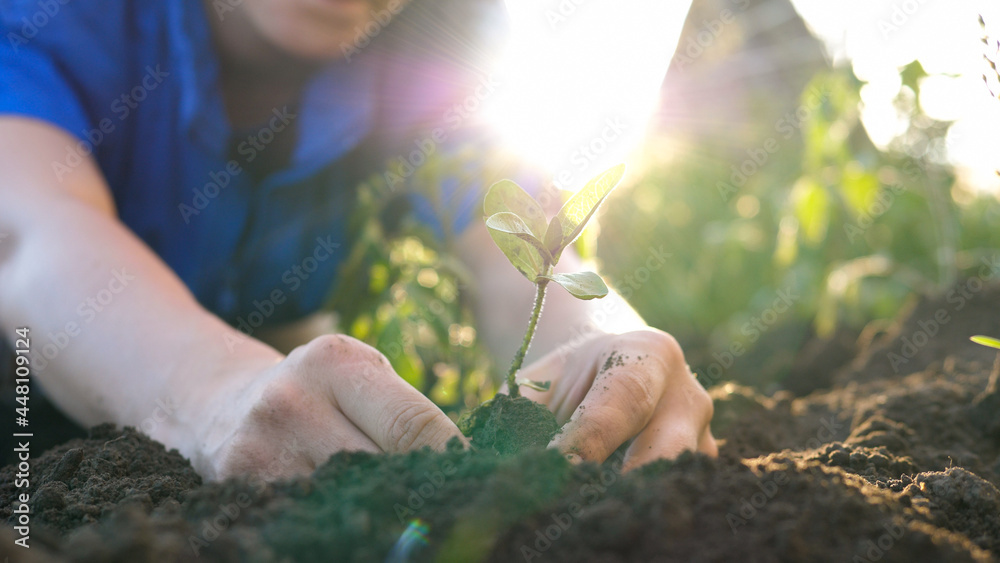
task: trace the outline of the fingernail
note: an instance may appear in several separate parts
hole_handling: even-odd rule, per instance
[[[577,465],[583,462],[583,459],[578,455],[573,453],[565,454],[565,458],[572,464]]]

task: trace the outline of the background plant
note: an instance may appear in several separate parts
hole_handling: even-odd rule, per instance
[[[995,338],[987,336],[978,335],[971,337],[972,341],[982,345],[998,349],[1000,349],[1000,339]]]

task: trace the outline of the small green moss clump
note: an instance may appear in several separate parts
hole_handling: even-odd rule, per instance
[[[505,394],[498,394],[492,399],[484,403],[463,417],[458,426],[465,435],[470,437],[473,448],[481,450],[493,449],[500,456],[512,456],[533,447],[545,448],[560,428],[554,416],[546,407],[524,397],[511,397]]]

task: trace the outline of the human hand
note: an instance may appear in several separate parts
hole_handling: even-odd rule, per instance
[[[542,393],[522,386],[522,394],[549,407],[560,423],[568,421],[550,445],[573,459],[602,462],[631,437],[635,437],[624,458],[624,467],[626,471],[660,458],[673,458],[688,449],[714,456],[719,452],[709,426],[713,413],[712,400],[689,370],[680,347],[674,338],[662,331],[649,329],[616,335],[600,335],[572,349],[566,347],[552,352],[523,370],[520,376],[537,381],[553,381],[550,390]]]
[[[199,434],[199,453],[194,460],[196,470],[206,479],[215,480],[238,474],[249,474],[270,480],[310,472],[338,451],[399,452],[427,446],[441,450],[452,437],[461,435],[454,423],[433,403],[396,374],[385,357],[375,349],[355,339],[341,335],[320,337],[294,350],[284,360],[237,379],[243,383],[221,386],[205,405],[208,410]]]

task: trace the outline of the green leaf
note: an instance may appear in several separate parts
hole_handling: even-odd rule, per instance
[[[530,281],[534,282],[540,274],[544,272],[544,261],[537,249],[523,240],[513,235],[499,231],[490,230],[490,235],[496,244],[516,269]]]
[[[830,217],[830,206],[829,195],[823,187],[811,180],[802,181],[793,189],[795,200],[795,213],[799,221],[805,240],[814,246],[825,240]]]
[[[551,381],[547,381],[541,382],[536,381],[527,379],[521,379],[517,380],[517,385],[528,387],[537,391],[545,392],[550,390],[551,386]]]
[[[558,261],[558,256],[562,247],[562,242],[563,234],[560,220],[558,215],[552,218],[546,230],[543,242],[545,246],[554,256],[554,263]]]
[[[492,231],[498,231],[513,235],[522,240],[528,243],[536,249],[545,261],[546,266],[552,262],[551,255],[540,240],[531,232],[528,226],[521,217],[513,213],[507,212],[500,212],[489,217],[486,221],[486,227]]]
[[[484,202],[484,212],[487,217],[503,212],[510,212],[520,217],[535,237],[540,238],[544,236],[546,228],[546,219],[542,208],[534,198],[513,181],[507,180],[501,180],[491,186],[486,195]]]
[[[486,224],[491,237],[515,268],[533,283],[538,276],[546,271],[548,265],[551,261],[551,256],[538,239],[533,236],[523,221],[517,216],[509,212],[500,212],[488,218]]]
[[[550,276],[540,276],[544,279],[547,279],[556,283],[561,286],[574,296],[580,299],[587,300],[605,297],[609,291],[605,283],[598,274],[591,272],[577,272],[579,273],[561,274],[554,274]]]
[[[620,164],[601,173],[591,180],[578,192],[567,201],[550,223],[544,238],[548,249],[553,256],[557,258],[563,248],[572,243],[580,234],[588,222],[611,191],[618,185],[625,173],[625,164]]]
[[[1000,339],[995,338],[987,336],[980,336],[974,336],[970,338],[972,341],[982,345],[998,349],[1000,349]]]

